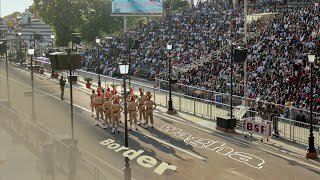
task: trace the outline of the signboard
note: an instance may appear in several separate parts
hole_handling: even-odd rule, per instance
[[[9,30],[13,30],[15,25],[15,24],[14,20],[10,18],[6,23],[7,26]]]
[[[244,125],[243,130],[252,134],[256,134],[261,135],[267,137],[271,136],[271,121],[256,122],[255,120],[251,119],[244,119]]]
[[[134,14],[141,14],[158,15],[163,13],[163,0],[112,0],[112,14],[129,14],[127,15]]]

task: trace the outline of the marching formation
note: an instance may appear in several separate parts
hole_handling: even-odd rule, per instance
[[[149,118],[151,127],[154,128],[153,113],[154,109],[156,108],[156,104],[151,100],[152,94],[148,91],[145,96],[141,87],[139,90],[139,96],[134,94],[132,88],[130,88],[130,92],[126,93],[127,97],[125,98],[119,94],[118,94],[116,89],[111,90],[107,87],[106,91],[102,88],[97,88],[97,91],[93,90],[90,96],[90,105],[93,118],[95,110],[96,118],[95,126],[99,126],[99,122],[101,122],[104,129],[108,129],[112,127],[111,133],[113,134],[117,131],[120,134],[119,127],[121,120],[121,116],[122,112],[124,113],[125,108],[122,104],[127,104],[127,111],[129,116],[130,126],[129,130],[132,131],[132,126],[134,123],[134,128],[138,131],[138,125],[143,125],[145,129],[149,127]],[[138,110],[139,112],[139,121],[138,118]]]

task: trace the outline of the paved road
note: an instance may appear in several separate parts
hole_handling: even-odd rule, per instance
[[[155,129],[140,129],[136,131],[130,132],[129,143],[130,149],[143,150],[143,154],[152,157],[142,162],[146,167],[142,167],[137,161],[140,156],[130,161],[132,172],[132,177],[136,179],[223,179],[227,180],[238,179],[320,179],[320,162],[304,159],[304,155],[291,151],[281,152],[263,145],[256,139],[246,140],[239,134],[224,134],[208,128],[201,127],[177,116],[169,116],[161,111],[156,111]],[[2,68],[0,76],[1,90],[0,99],[6,99],[6,93],[9,92],[12,111],[8,110],[0,111],[2,117],[9,121],[16,114],[21,115],[24,119],[53,133],[56,137],[71,136],[71,132],[69,96],[69,88],[66,89],[66,101],[59,100],[59,89],[57,84],[45,78],[35,78],[34,82],[35,92],[35,103],[33,107],[31,97],[25,97],[23,92],[29,92],[31,88],[30,73],[9,67],[9,91],[7,90],[5,74]],[[90,115],[87,93],[74,89],[74,102],[76,106],[74,116],[74,137],[78,142],[78,146],[90,159],[96,168],[107,174],[112,173],[116,177],[121,177],[124,159],[121,152],[116,152],[99,143],[110,138],[120,145],[124,145],[123,130],[118,134],[113,135],[98,127],[93,126],[94,120]],[[160,175],[155,172],[162,161],[176,167],[176,172],[168,169]],[[32,122],[30,117],[34,106],[36,114]],[[95,176],[86,179],[97,179]],[[3,61],[0,65],[3,69]],[[156,162],[153,167],[154,160],[155,157]]]

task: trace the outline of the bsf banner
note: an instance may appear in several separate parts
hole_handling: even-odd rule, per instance
[[[244,119],[244,125],[243,130],[250,133],[255,134],[261,135],[267,137],[271,136],[271,121],[266,121],[258,122],[253,119],[251,119],[247,118],[249,119]]]

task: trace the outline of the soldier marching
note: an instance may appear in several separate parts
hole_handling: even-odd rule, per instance
[[[139,90],[140,97],[134,94],[133,88],[130,88],[130,91],[126,99],[118,94],[116,88],[111,91],[108,87],[105,92],[102,88],[98,88],[96,92],[92,89],[92,93],[90,96],[90,103],[92,115],[95,109],[96,119],[95,125],[98,126],[100,121],[103,125],[103,129],[108,129],[112,127],[111,133],[113,134],[116,132],[120,133],[119,126],[120,122],[121,114],[124,110],[123,106],[119,103],[126,101],[128,102],[128,111],[130,126],[129,130],[132,131],[132,125],[134,125],[134,129],[138,130],[137,124],[138,125],[144,124],[144,128],[148,128],[149,124],[153,129],[154,127],[153,112],[157,106],[151,99],[152,95],[149,91],[145,95],[140,87]],[[139,113],[139,122],[137,117]],[[148,123],[150,119],[150,124]]]

